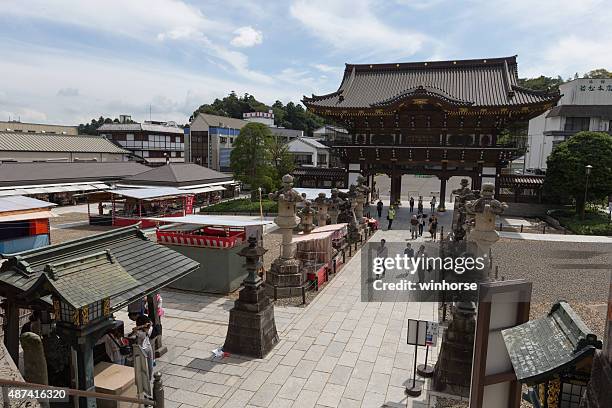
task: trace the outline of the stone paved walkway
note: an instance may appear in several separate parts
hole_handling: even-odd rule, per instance
[[[275,307],[275,315],[280,341],[265,359],[252,359],[234,355],[223,359],[213,359],[211,351],[224,343],[229,315],[233,302],[227,298],[168,291],[163,292],[163,304],[167,314],[164,320],[164,340],[169,352],[157,360],[156,370],[162,371],[166,392],[166,406],[170,408],[211,407],[337,407],[424,406],[425,393],[417,400],[407,398],[403,390],[412,373],[414,348],[406,344],[407,319],[435,320],[437,303],[362,302],[360,296],[360,256],[353,257],[307,307]],[[409,235],[404,229],[409,217],[407,206],[398,210],[397,230],[377,232],[372,238],[373,243],[381,239],[405,240]],[[436,346],[430,350],[429,364],[434,364],[438,352]],[[453,216],[451,211],[440,215],[443,224]],[[420,349],[418,363],[424,362],[425,349]],[[422,242],[430,238],[421,237],[414,242]]]

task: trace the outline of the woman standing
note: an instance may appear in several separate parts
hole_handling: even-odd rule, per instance
[[[393,221],[395,219],[396,213],[395,207],[392,205],[391,205],[388,210],[388,216],[387,214],[388,224],[388,230],[391,230]]]

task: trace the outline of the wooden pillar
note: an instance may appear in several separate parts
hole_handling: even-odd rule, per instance
[[[501,166],[499,165],[496,166],[495,181],[494,185],[495,187],[495,191],[494,193],[495,197],[498,197],[500,193],[500,182],[501,170]]]
[[[3,304],[4,312],[4,343],[11,357],[17,366],[19,365],[19,337],[20,333],[19,322],[19,307],[12,298],[6,298]]]
[[[475,190],[481,190],[482,184],[482,179],[483,165],[482,163],[478,163],[476,172],[475,172],[473,177],[472,180],[472,189]]]
[[[446,185],[448,178],[449,177],[443,176],[441,177],[440,178],[440,193],[438,211],[442,212],[446,211],[445,207],[446,191]]]
[[[394,204],[399,200],[401,199],[401,183],[402,177],[401,173],[395,171],[392,173],[391,180],[391,203],[389,204]]]

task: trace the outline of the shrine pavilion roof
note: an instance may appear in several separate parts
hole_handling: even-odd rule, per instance
[[[72,285],[80,286],[81,278],[74,274],[88,274],[90,270],[87,266],[99,263],[102,272],[111,274],[117,278],[121,276],[123,290],[119,292],[112,282],[103,280],[105,287],[99,289],[105,292],[115,292],[111,300],[111,309],[116,310],[147,294],[155,292],[196,269],[199,263],[167,247],[158,244],[146,238],[136,225],[113,230],[104,233],[9,255],[2,255],[6,260],[0,268],[0,295],[5,297],[12,296],[21,296],[25,302],[36,299],[27,297],[27,292],[44,273],[51,281],[55,274]],[[108,262],[97,256],[102,252],[109,251],[113,261]],[[79,290],[73,287],[77,300],[81,298]],[[123,271],[127,272],[131,277],[128,282]]]
[[[521,382],[530,384],[539,383],[551,378],[553,374],[559,373],[575,366],[582,360],[593,355],[596,348],[601,350],[602,344],[567,303],[562,301],[554,304],[548,315],[502,331],[502,335],[513,367],[517,378]]]
[[[396,106],[406,100],[413,98],[433,98],[445,105],[458,108],[509,107],[519,107],[543,104],[555,104],[560,94],[532,90],[519,86],[516,56],[504,58],[469,60],[400,63],[394,64],[347,64],[339,90],[330,94],[303,98],[303,102],[308,108],[333,110],[354,109],[379,109]]]

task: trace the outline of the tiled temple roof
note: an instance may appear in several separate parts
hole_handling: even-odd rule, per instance
[[[347,64],[342,82],[338,90],[327,95],[304,97],[303,101],[306,106],[311,107],[345,109],[359,109],[374,108],[392,104],[406,98],[414,97],[433,96],[451,105],[478,107],[521,106],[545,103],[554,103],[559,99],[559,94],[535,91],[518,86],[518,74],[516,56],[504,58],[473,60],[404,63],[394,64],[365,64],[359,65]]]

